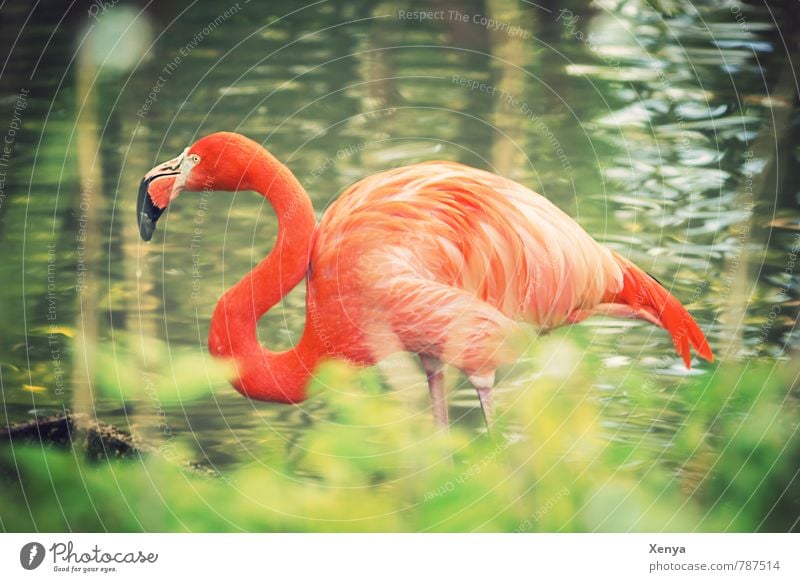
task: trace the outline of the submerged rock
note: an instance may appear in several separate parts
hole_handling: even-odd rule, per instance
[[[0,442],[30,443],[80,449],[91,459],[97,461],[114,458],[132,458],[147,454],[160,455],[157,447],[143,442],[140,438],[109,424],[93,419],[85,414],[73,413],[66,409],[65,412],[14,424],[0,428]],[[183,468],[195,473],[211,476],[218,476],[217,472],[194,461],[167,459]]]

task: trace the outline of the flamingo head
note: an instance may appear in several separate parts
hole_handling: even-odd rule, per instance
[[[184,191],[236,191],[250,188],[249,171],[255,158],[265,151],[259,144],[239,134],[227,132],[219,132],[203,137],[187,148],[178,156],[160,164],[146,173],[140,184],[137,202],[137,219],[142,239],[149,242],[155,229],[157,221],[168,205]]]

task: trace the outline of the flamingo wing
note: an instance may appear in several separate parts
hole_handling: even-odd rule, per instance
[[[343,298],[351,315],[362,305],[370,314],[350,318],[375,321],[383,314],[389,319],[381,332],[396,334],[402,349],[431,354],[470,372],[479,373],[515,357],[502,347],[520,319],[546,330],[564,323],[576,309],[588,309],[600,303],[608,291],[622,290],[623,271],[609,250],[599,245],[573,220],[545,198],[506,178],[452,162],[428,162],[375,174],[353,185],[329,208],[318,227],[312,247],[313,285],[321,278],[358,281],[349,297]]]

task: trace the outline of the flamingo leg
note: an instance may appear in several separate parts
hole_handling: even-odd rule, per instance
[[[489,374],[480,376],[473,375],[468,378],[477,392],[481,406],[487,430],[490,434],[494,421],[494,409],[492,397],[492,391],[495,380],[495,373],[494,371]]]
[[[447,402],[444,383],[444,367],[440,360],[434,357],[423,354],[419,355],[423,367],[426,373],[433,409],[434,420],[436,428],[440,430],[447,429],[449,425]]]

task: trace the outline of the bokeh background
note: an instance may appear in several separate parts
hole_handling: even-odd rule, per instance
[[[5,2],[0,9],[0,135],[0,426],[71,412],[84,423],[101,422],[136,438],[141,454],[99,445],[79,430],[73,446],[49,435],[0,441],[0,529],[7,531],[433,531],[791,531],[800,523],[797,320],[800,298],[800,114],[798,108],[798,2],[658,0],[402,2],[95,1]],[[320,214],[351,182],[376,171],[431,159],[455,160],[503,174],[542,193],[579,221],[590,234],[651,272],[689,308],[709,338],[718,361],[684,370],[665,332],[638,322],[597,318],[534,342],[520,364],[502,371],[496,392],[500,427],[487,437],[474,393],[457,373],[448,373],[453,428],[447,438],[434,432],[424,378],[413,359],[401,355],[365,372],[330,365],[321,370],[308,401],[292,407],[247,401],[236,393],[206,351],[207,330],[216,299],[269,252],[278,224],[262,197],[247,193],[184,194],[161,220],[153,243],[141,243],[134,218],[140,176],[157,163],[175,156],[200,136],[218,130],[238,131],[262,143],[299,176]],[[305,288],[301,284],[260,323],[261,341],[276,348],[291,346],[303,329]]]

